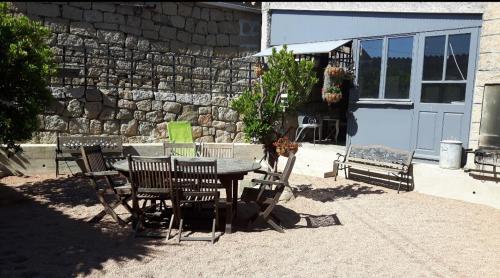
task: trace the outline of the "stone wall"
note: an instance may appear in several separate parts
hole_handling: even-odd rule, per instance
[[[71,55],[78,56],[88,49],[102,53],[119,52],[122,58],[126,57],[126,51],[134,51],[134,71],[143,73],[143,78],[133,78],[135,87],[127,87],[130,76],[120,76],[119,69],[129,67],[125,62],[115,61],[114,68],[105,74],[102,67],[103,60],[96,59],[87,61],[90,65],[85,78],[78,78],[70,85],[62,86],[59,78],[52,87],[55,101],[44,115],[40,115],[41,128],[30,142],[37,143],[54,143],[57,134],[122,134],[124,142],[157,142],[167,138],[166,126],[169,121],[184,120],[191,122],[196,141],[238,142],[243,140],[242,125],[238,113],[229,108],[227,91],[221,90],[206,91],[206,84],[187,93],[178,91],[166,85],[173,77],[181,84],[185,77],[172,75],[166,67],[154,69],[164,69],[163,78],[156,87],[147,77],[151,75],[150,66],[146,63],[155,52],[162,58],[164,53],[210,57],[243,57],[258,52],[260,43],[260,15],[256,14],[187,2],[29,2],[12,2],[15,11],[42,22],[52,30],[53,34],[49,41],[61,61],[63,47],[70,49]],[[204,73],[209,69],[200,64],[194,71]],[[77,64],[84,58],[78,57],[71,61]],[[220,73],[221,83],[224,74]],[[113,85],[110,90],[109,81]],[[108,79],[108,84],[102,81]]]
[[[490,83],[500,83],[500,3],[488,3],[483,14],[483,23],[480,37],[479,48],[479,58],[474,91],[471,124],[469,140],[469,148],[477,148],[479,141],[479,134],[483,97],[484,85]]]

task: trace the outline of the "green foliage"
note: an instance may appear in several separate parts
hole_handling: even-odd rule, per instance
[[[232,102],[232,108],[244,116],[243,121],[245,125],[244,133],[247,139],[255,139],[260,142],[266,144],[270,144],[276,139],[275,132],[275,127],[283,112],[280,102],[280,98],[282,94],[287,94],[287,99],[288,111],[293,111],[302,103],[306,100],[311,91],[314,84],[318,81],[313,70],[313,62],[304,60],[297,62],[292,51],[288,52],[285,45],[279,52],[274,49],[267,62],[268,68],[256,84],[252,88],[247,90],[238,98]]]
[[[24,16],[13,16],[9,11],[8,3],[0,3],[0,143],[7,145],[7,150],[19,152],[20,148],[15,142],[30,139],[33,132],[38,129],[37,115],[42,113],[52,98],[48,85],[49,77],[55,73],[51,50],[46,42],[50,34],[48,29],[39,23],[31,20]]]

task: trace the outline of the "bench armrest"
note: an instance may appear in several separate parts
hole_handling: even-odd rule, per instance
[[[346,155],[340,154],[342,153],[337,153],[336,156],[337,154],[337,159],[334,161],[341,162],[345,162]],[[341,161],[342,156],[343,158]]]
[[[91,172],[85,173],[85,176],[92,177],[96,177],[113,176],[120,175],[120,172],[116,171],[103,171],[99,172]]]

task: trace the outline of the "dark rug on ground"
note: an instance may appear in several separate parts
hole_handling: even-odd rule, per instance
[[[338,186],[327,188],[312,188],[312,185],[300,185],[296,186],[293,190],[296,196],[300,196],[322,202],[329,202],[333,201],[337,199],[348,199],[357,197],[364,194],[382,194],[387,193],[380,189],[375,189],[371,186],[361,185],[357,183],[347,185],[343,186]]]

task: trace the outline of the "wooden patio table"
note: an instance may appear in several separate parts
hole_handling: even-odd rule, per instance
[[[227,203],[229,207],[226,211],[226,222],[225,233],[232,233],[232,222],[237,210],[238,186],[238,181],[243,179],[247,173],[260,169],[261,165],[255,161],[230,158],[217,158],[217,175],[222,185],[226,191],[226,195]],[[128,160],[119,160],[112,165],[118,171],[128,176],[129,170]],[[172,156],[172,160],[177,159],[181,161],[194,161],[213,160],[213,158],[189,157],[180,157]]]

